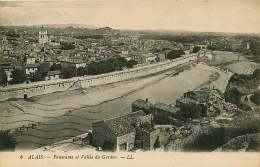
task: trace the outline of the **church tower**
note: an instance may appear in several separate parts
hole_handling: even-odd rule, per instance
[[[42,45],[46,43],[48,43],[48,37],[47,30],[43,28],[45,27],[42,26],[39,32],[39,44],[43,44]]]

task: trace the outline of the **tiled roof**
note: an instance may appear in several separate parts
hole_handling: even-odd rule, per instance
[[[125,115],[110,119],[104,120],[104,124],[117,136],[121,136],[135,131],[135,129],[133,125],[134,124],[137,122],[137,118],[145,115],[146,114],[142,111],[138,111],[136,112],[132,112]]]

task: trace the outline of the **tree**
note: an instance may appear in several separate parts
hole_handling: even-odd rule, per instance
[[[72,67],[65,67],[67,68],[62,68],[61,73],[64,79],[65,78],[66,79],[74,77],[76,72],[76,69]]]
[[[112,72],[117,70],[121,70],[125,67],[127,66],[127,60],[125,58],[121,57],[116,57],[118,58],[110,58],[110,59],[98,62],[94,62],[88,65],[87,69],[84,70],[87,71],[87,74],[92,75],[96,75],[106,73]]]
[[[13,135],[11,135],[9,130],[1,130],[0,133],[0,149],[1,151],[6,150],[14,150],[16,146],[16,140]]]
[[[54,71],[61,70],[61,64],[54,64],[50,67],[50,71]]]
[[[128,61],[127,64],[127,68],[133,68],[136,64],[137,66],[138,62],[132,59]]]
[[[3,71],[5,70],[0,67],[0,85],[5,86],[6,86],[8,81],[7,80],[7,76],[5,71]]]
[[[181,55],[184,55],[186,53],[181,49],[177,50],[171,50],[166,56],[167,59],[175,59],[181,57]]]
[[[83,67],[79,67],[77,70],[77,76],[84,76],[85,72],[85,68]]]
[[[11,83],[13,84],[17,84],[22,83],[26,81],[26,75],[24,71],[20,69],[15,69],[12,73],[11,75],[12,79]]]
[[[47,77],[48,72],[50,69],[50,64],[48,63],[42,63],[38,68],[38,69],[35,74],[34,73],[31,77],[30,75],[30,78],[32,82],[41,81],[45,80],[46,75]]]
[[[201,48],[198,46],[194,46],[193,51],[191,52],[195,53],[199,52]]]

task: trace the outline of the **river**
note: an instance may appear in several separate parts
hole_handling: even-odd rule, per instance
[[[121,97],[103,103],[98,105],[85,107],[66,113],[58,117],[56,117],[45,122],[41,122],[35,129],[30,129],[26,130],[21,133],[17,133],[16,135],[18,143],[18,149],[25,148],[35,148],[57,142],[58,141],[67,139],[80,134],[88,132],[91,128],[92,122],[103,119],[106,119],[121,115],[131,111],[131,103],[138,99],[143,99],[148,98],[152,103],[157,102],[161,102],[169,104],[174,104],[177,98],[183,95],[184,92],[195,89],[208,82],[210,77],[215,73],[216,73],[216,69],[210,68],[205,65],[197,65],[197,67],[193,67],[189,70],[187,70],[175,76],[168,76],[158,81],[143,88]],[[112,90],[117,91],[117,87]],[[165,75],[164,73],[159,75]]]

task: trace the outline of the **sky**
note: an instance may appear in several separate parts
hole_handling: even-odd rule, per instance
[[[65,0],[61,1],[2,1],[0,0],[0,25],[31,25],[54,24],[61,24],[72,23],[83,24],[100,27],[109,26],[116,29],[153,30],[181,30],[196,31],[219,32],[232,32],[255,33],[260,33],[260,0],[92,0],[70,1]]]

